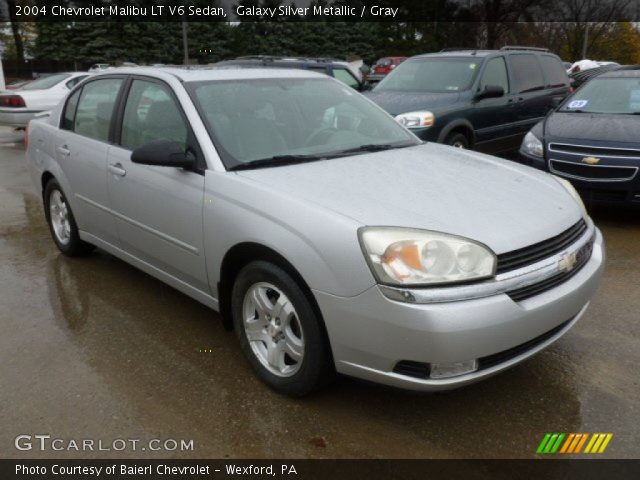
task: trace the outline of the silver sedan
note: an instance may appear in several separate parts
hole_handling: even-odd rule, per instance
[[[327,76],[296,70],[191,70],[138,68],[104,72],[78,85],[48,117],[30,122],[27,153],[34,182],[44,201],[44,211],[57,247],[66,255],[80,255],[98,246],[220,312],[228,326],[235,329],[242,349],[259,377],[278,391],[301,396],[326,383],[336,372],[417,391],[452,388],[482,379],[524,360],[557,340],[582,317],[599,283],[605,258],[603,240],[571,184],[545,173],[485,155],[421,141],[363,96]]]

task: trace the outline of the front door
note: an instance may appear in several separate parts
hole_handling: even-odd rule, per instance
[[[206,273],[203,242],[203,209],[204,175],[180,168],[142,165],[131,162],[131,153],[136,148],[157,139],[169,139],[180,143],[186,148],[192,147],[194,141],[185,116],[171,90],[167,85],[159,81],[136,78],[131,83],[124,108],[118,145],[114,145],[109,151],[107,160],[109,193],[121,246],[126,252],[189,285],[205,292],[209,290]]]

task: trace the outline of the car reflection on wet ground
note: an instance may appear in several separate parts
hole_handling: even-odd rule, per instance
[[[611,432],[615,435],[603,457],[639,457],[640,357],[640,211],[597,208],[592,214],[607,240],[608,259],[603,284],[586,315],[568,334],[550,348],[516,368],[481,383],[455,391],[433,394],[419,394],[389,389],[343,377],[320,393],[298,400],[276,395],[257,380],[240,353],[234,334],[225,331],[216,313],[101,250],[79,260],[62,257],[54,246],[44,220],[41,203],[31,185],[25,165],[23,147],[6,130],[0,135],[0,252],[0,425],[0,441],[6,458],[35,457],[80,458],[84,457],[231,458],[370,458],[531,457],[545,432]],[[17,435],[45,433],[64,439],[194,439],[193,451],[156,452],[127,450],[122,452],[18,451],[11,448]]]

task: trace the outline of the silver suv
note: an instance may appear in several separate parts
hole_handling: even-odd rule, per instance
[[[98,246],[218,311],[226,323],[235,328],[242,350],[261,379],[280,392],[300,396],[324,384],[336,372],[403,388],[429,390],[450,388],[476,381],[518,363],[554,342],[579,320],[599,284],[604,258],[603,240],[571,185],[549,174],[481,154],[421,141],[376,105],[338,81],[319,74],[297,70],[236,69],[196,70],[135,68],[101,73],[78,86],[48,118],[35,120],[29,126],[27,153],[33,180],[44,201],[44,211],[57,247],[66,255],[80,255]]]

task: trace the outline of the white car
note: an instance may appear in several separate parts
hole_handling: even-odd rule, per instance
[[[19,90],[0,92],[0,125],[22,128],[39,112],[54,109],[71,89],[81,81],[92,74],[85,72],[70,72],[68,73],[58,73],[42,77],[27,84]]]
[[[96,72],[101,72],[105,70],[108,70],[113,68],[110,64],[104,63],[100,63],[92,65],[88,71],[91,72],[98,73]]]

